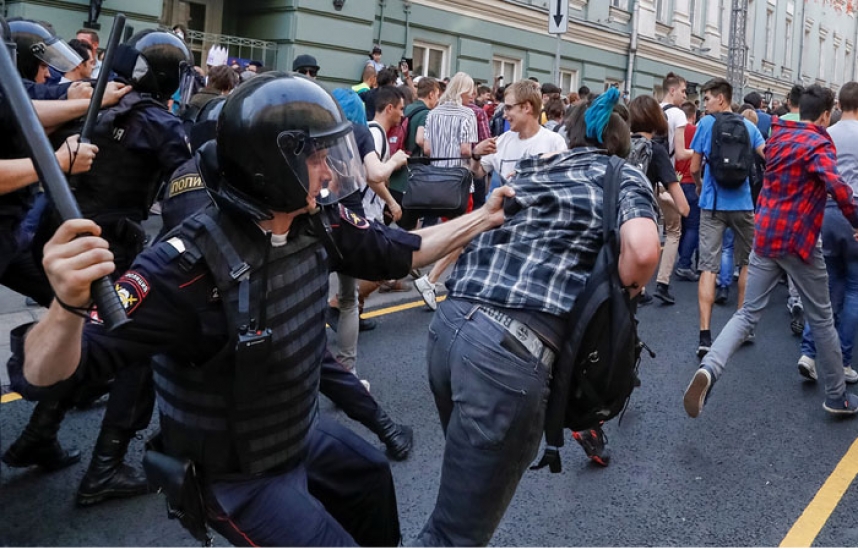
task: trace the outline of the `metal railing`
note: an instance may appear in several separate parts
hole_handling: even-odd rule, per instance
[[[193,51],[201,53],[201,64],[205,63],[206,57],[210,48],[215,45],[226,47],[230,57],[237,57],[261,62],[267,68],[276,68],[278,44],[251,38],[203,32],[188,29],[186,36],[186,40]]]

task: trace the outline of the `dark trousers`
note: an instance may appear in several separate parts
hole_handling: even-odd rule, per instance
[[[356,376],[337,361],[327,348],[322,361],[321,369],[320,392],[326,396],[350,418],[366,426],[371,425],[376,418],[379,408],[378,404]]]
[[[235,546],[323,547],[363,546],[386,547],[398,546],[400,531],[395,491],[388,463],[383,454],[354,433],[330,419],[320,417],[310,435],[306,460],[296,468],[281,474],[238,481],[210,483],[204,490],[210,525]]]
[[[690,269],[692,265],[692,257],[699,244],[699,232],[700,218],[699,197],[696,191],[696,187],[694,183],[682,183],[681,187],[684,193],[690,208],[688,216],[681,219],[682,227],[682,232],[679,244],[677,267]]]
[[[402,191],[390,190],[391,195],[397,203],[402,209],[402,216],[398,222],[396,222],[399,227],[407,231],[415,229],[420,218],[415,212],[408,210],[403,207],[403,199],[404,195]]]

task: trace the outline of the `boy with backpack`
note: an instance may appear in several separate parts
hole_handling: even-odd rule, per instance
[[[838,174],[836,149],[827,131],[834,102],[833,91],[813,84],[800,99],[800,122],[776,120],[768,144],[767,167],[756,220],[757,237],[755,241],[747,284],[747,298],[739,311],[732,317],[702,361],[685,393],[684,406],[689,416],[696,417],[700,414],[713,385],[722,374],[731,355],[753,331],[773,290],[784,273],[792,278],[801,296],[807,320],[816,343],[819,375],[825,384],[824,410],[835,416],[858,414],[858,396],[845,390],[845,375],[839,338],[835,329],[822,248],[818,243],[828,196],[832,196],[853,229],[854,237],[858,239],[858,209],[854,203],[852,189]],[[707,98],[711,98],[711,88],[704,87]]]
[[[709,352],[712,342],[710,326],[712,309],[715,298],[716,277],[719,272],[723,234],[726,228],[732,228],[735,236],[734,262],[741,267],[738,288],[738,307],[743,306],[748,260],[754,237],[754,205],[748,178],[754,165],[754,153],[763,157],[765,144],[762,136],[755,125],[743,117],[731,111],[732,87],[725,78],[713,78],[701,87],[704,105],[709,114],[699,121],[691,147],[694,152],[691,162],[692,177],[701,189],[699,199],[700,215],[698,261],[700,276],[698,290],[700,329],[698,356],[702,358]],[[704,157],[706,161],[705,171],[702,170]]]

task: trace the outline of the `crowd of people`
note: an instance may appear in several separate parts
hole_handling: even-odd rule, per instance
[[[395,546],[401,542],[395,488],[387,459],[406,460],[413,451],[412,429],[392,420],[370,392],[372,382],[359,377],[358,334],[376,325],[360,315],[371,292],[417,292],[435,313],[428,329],[428,380],[446,439],[436,506],[412,546],[487,546],[541,444],[553,367],[563,347],[567,318],[593,270],[603,240],[604,190],[612,156],[626,159],[618,173],[618,278],[634,306],[673,307],[672,279],[698,282],[700,363],[683,398],[687,414],[697,418],[734,350],[749,340],[774,288],[783,277],[790,287],[791,329],[802,337],[798,371],[804,378],[825,382],[824,410],[839,416],[858,413],[858,398],[845,388],[858,380],[850,361],[858,317],[858,216],[853,199],[858,182],[858,83],[847,83],[836,96],[821,85],[793,88],[783,107],[767,106],[755,91],[736,104],[730,84],[718,76],[703,84],[701,105],[687,100],[686,80],[672,71],[663,78],[664,97],[622,94],[615,86],[595,95],[586,86],[565,96],[557,86],[528,79],[484,86],[462,71],[444,79],[412,75],[407,61],[385,67],[377,45],[361,68],[361,83],[328,92],[315,81],[322,68],[311,54],[296,55],[289,73],[218,64],[200,74],[180,31],[141,30],[118,48],[111,67],[101,66],[97,34],[87,30],[65,43],[47,23],[17,19],[2,21],[2,36],[86,219],[60,220],[38,182],[39,177],[5,96],[0,99],[4,143],[0,163],[0,283],[48,308],[42,321],[14,329],[9,370],[14,389],[37,403],[27,424],[1,458],[8,467],[58,470],[80,461],[80,450],[63,447],[56,436],[67,411],[109,395],[89,467],[76,493],[81,507],[152,491],[152,479],[124,459],[130,439],[148,426],[157,402],[160,429],[149,450],[193,465],[197,476],[170,505],[203,504],[179,513],[183,525],[203,540],[209,526],[237,546]],[[431,167],[464,169],[472,182],[466,214],[440,218],[406,207],[411,166],[418,162]],[[131,324],[110,331],[102,324],[90,293],[91,282],[110,275]],[[318,410],[320,392],[377,435],[388,456]],[[572,433],[590,459],[604,467],[611,461],[602,425]],[[110,77],[90,144],[78,139],[98,75]],[[713,341],[712,304],[726,304],[735,277],[739,310]],[[157,203],[163,227],[154,239],[141,226]],[[328,292],[329,272],[337,272],[336,292]],[[440,283],[447,287],[447,300],[436,299]],[[329,352],[327,324],[336,335]]]

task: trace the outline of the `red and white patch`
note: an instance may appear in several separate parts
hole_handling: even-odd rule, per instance
[[[149,283],[143,276],[138,273],[133,271],[129,271],[122,276],[115,284],[115,288],[121,300],[123,307],[128,315],[139,307],[148,294],[151,288]]]
[[[370,227],[369,221],[350,210],[341,204],[339,206],[340,216],[344,221],[358,229],[364,230]]]

